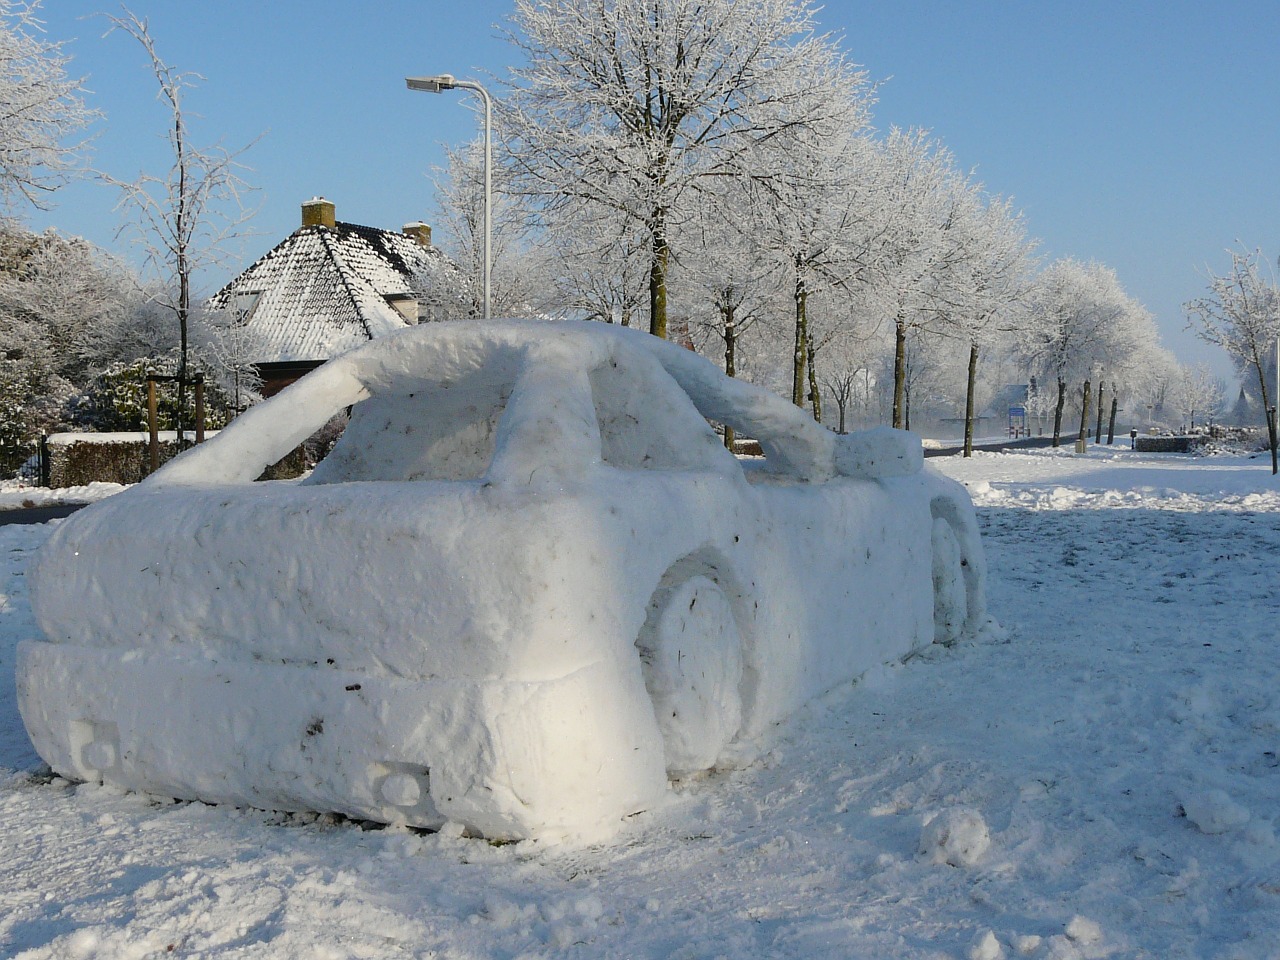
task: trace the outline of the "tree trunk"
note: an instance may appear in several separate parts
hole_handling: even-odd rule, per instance
[[[1110,446],[1113,442],[1118,405],[1118,398],[1115,393],[1115,389],[1113,385],[1113,397],[1110,412],[1108,431],[1108,438],[1107,442]]]
[[[970,349],[968,368],[963,457],[971,457],[973,450],[973,430],[975,410],[976,376],[979,353],[978,344],[972,343]]]
[[[1092,397],[1091,390],[1091,386],[1089,381],[1085,381],[1083,385],[1082,394],[1082,405],[1081,418],[1077,442],[1078,447],[1083,450],[1087,443],[1087,436],[1090,402]]]
[[[1266,410],[1270,445],[1273,476],[1280,472],[1280,451],[1278,451],[1278,436],[1277,411],[1275,407],[1271,407]]]
[[[667,338],[667,280],[670,252],[665,233],[665,221],[661,212],[655,210],[652,243],[652,254],[649,279],[650,311],[650,333],[661,338]]]
[[[906,350],[906,324],[904,315],[899,314],[896,320],[895,329],[894,389],[892,415],[892,427],[903,430],[906,421],[905,410]]]
[[[809,394],[814,421],[822,423],[822,414],[820,392],[816,376],[815,353],[812,336],[808,334],[806,320],[806,348]]]
[[[1261,361],[1255,354],[1254,365],[1258,374],[1263,408],[1267,424],[1269,442],[1272,459],[1273,475],[1275,475],[1280,467],[1278,460],[1278,450],[1280,446],[1276,417],[1272,412],[1274,403],[1273,398],[1269,397],[1266,379]],[[1280,364],[1280,356],[1276,360]]]
[[[178,317],[180,332],[180,355],[177,384],[177,402],[176,425],[178,447],[180,451],[184,439],[186,387],[188,374],[188,327],[190,296],[190,270],[187,264],[185,254],[180,250],[178,257],[179,287]]]
[[[803,275],[797,263],[794,298],[795,314],[795,334],[793,358],[793,403],[797,406],[804,408],[804,388],[808,338],[807,323],[807,287]]]
[[[1103,393],[1103,381],[1099,380],[1097,395],[1097,420],[1095,432],[1095,444],[1101,444],[1103,416],[1104,416]]]
[[[1055,413],[1052,446],[1056,448],[1060,446],[1062,420],[1065,403],[1066,389],[1066,384],[1064,379],[1059,377],[1057,381],[1058,392]]]
[[[727,304],[721,309],[724,322],[725,362],[726,375],[732,378],[736,376],[736,326],[735,311],[732,304]],[[724,428],[724,441],[726,448],[732,452],[734,448],[735,436],[735,430],[726,424]]]

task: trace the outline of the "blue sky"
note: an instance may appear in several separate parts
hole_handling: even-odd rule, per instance
[[[929,127],[993,192],[1013,196],[1046,255],[1099,259],[1115,269],[1128,290],[1156,314],[1166,345],[1184,360],[1229,369],[1224,357],[1185,332],[1180,304],[1203,291],[1205,266],[1223,270],[1236,240],[1276,256],[1280,193],[1280,57],[1280,3],[1092,0],[955,2],[831,0],[819,14],[824,28],[841,35],[850,58],[882,82],[874,124]],[[500,76],[516,54],[495,28],[510,12],[509,0],[382,0],[370,4],[317,0],[138,0],[134,11],[149,18],[160,53],[176,67],[206,77],[187,100],[195,141],[236,147],[262,137],[245,155],[248,180],[260,187],[251,235],[226,269],[203,278],[211,289],[297,227],[299,203],[318,193],[336,202],[339,219],[390,228],[427,216],[432,196],[426,171],[443,158],[440,144],[465,142],[477,129],[465,95],[411,93],[403,85],[405,75],[451,72],[460,77]],[[123,179],[166,168],[165,120],[140,47],[120,33],[102,39],[107,22],[91,14],[119,9],[97,0],[49,0],[42,13],[50,39],[66,40],[74,72],[88,76],[91,104],[105,115],[95,130],[92,164]],[[55,210],[30,216],[33,227],[54,226],[134,257],[114,236],[120,222],[110,190],[87,182],[59,192]]]

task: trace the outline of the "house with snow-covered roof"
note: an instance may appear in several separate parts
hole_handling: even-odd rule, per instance
[[[302,205],[302,226],[222,288],[209,302],[210,309],[230,314],[231,322],[244,328],[251,355],[247,359],[255,366],[263,382],[263,394],[269,396],[327,360],[378,337],[423,322],[464,316],[463,282],[454,264],[431,244],[431,228],[422,222],[408,223],[398,232],[337,221],[335,204],[318,196]]]

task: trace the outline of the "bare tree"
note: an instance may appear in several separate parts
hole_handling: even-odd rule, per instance
[[[876,212],[867,224],[868,231],[863,258],[867,280],[884,316],[892,319],[894,330],[893,427],[904,428],[907,423],[906,403],[907,347],[916,332],[937,321],[939,278],[951,268],[961,249],[948,235],[957,201],[968,181],[957,169],[951,152],[923,131],[893,129],[867,160],[865,175],[873,179]]]
[[[1155,341],[1155,330],[1148,313],[1125,294],[1113,270],[1095,262],[1084,263],[1068,258],[1053,262],[1038,276],[1029,297],[1028,324],[1020,331],[1021,349],[1033,371],[1041,380],[1052,377],[1056,384],[1053,442],[1058,447],[1069,386],[1090,378],[1101,363],[1119,361],[1123,352],[1135,350],[1142,340]]]
[[[1202,364],[1190,368],[1180,367],[1170,393],[1171,401],[1183,424],[1188,425],[1191,430],[1195,429],[1197,416],[1204,425],[1220,413],[1224,394],[1222,381],[1214,375],[1207,365]]]
[[[170,116],[166,136],[173,153],[173,163],[165,175],[141,174],[130,182],[102,173],[102,179],[121,190],[118,208],[134,216],[121,229],[136,231],[145,247],[147,265],[161,279],[162,303],[177,318],[180,350],[177,376],[179,417],[185,408],[184,396],[189,377],[189,336],[194,300],[193,280],[198,270],[220,260],[225,244],[255,211],[246,210],[243,202],[248,186],[242,178],[238,158],[248,146],[232,152],[219,144],[203,148],[192,143],[184,102],[184,93],[202,79],[198,74],[180,72],[159,56],[147,22],[126,9],[122,17],[107,16],[112,25],[106,34],[119,30],[136,40],[144,49],[159,89],[157,95]],[[178,429],[180,438],[185,425],[179,420]]]
[[[1270,413],[1278,401],[1269,391],[1268,373],[1277,369],[1274,365],[1280,333],[1280,294],[1273,271],[1258,249],[1231,251],[1232,265],[1230,273],[1220,276],[1209,273],[1209,294],[1185,304],[1184,309],[1201,338],[1223,348],[1246,373],[1256,375],[1262,409],[1266,417],[1274,471],[1276,467],[1277,435],[1275,416]]]
[[[514,70],[514,86],[503,112],[510,157],[544,221],[553,221],[580,203],[604,208],[633,225],[646,250],[649,324],[651,333],[666,336],[672,236],[683,224],[695,192],[710,179],[760,176],[758,148],[786,131],[820,121],[820,111],[836,101],[829,90],[865,91],[865,75],[847,66],[828,37],[815,35],[814,9],[807,0],[591,0],[517,0],[510,38],[524,53],[528,65]]]
[[[766,239],[755,230],[750,196],[741,183],[727,181],[718,195],[708,193],[689,234],[686,253],[679,275],[699,295],[690,316],[694,330],[721,345],[724,371],[731,377],[738,375],[738,352],[741,339],[766,313],[778,291],[780,279],[777,260]]]
[[[550,310],[552,274],[551,255],[545,246],[528,243],[527,216],[509,185],[510,168],[502,165],[494,171],[492,195],[491,259],[493,316],[506,317],[535,316]],[[474,141],[464,148],[446,150],[447,166],[433,170],[436,201],[435,219],[440,246],[459,264],[468,281],[469,315],[477,317],[483,313],[481,284],[485,206],[482,141]]]
[[[1028,241],[1021,216],[1013,212],[1010,200],[984,197],[980,185],[962,183],[948,236],[956,256],[948,259],[953,268],[937,279],[936,300],[943,331],[958,338],[968,349],[964,436],[964,457],[972,456],[978,380],[978,366],[982,351],[1021,320],[1023,301],[1031,285],[1033,244]]]
[[[81,100],[82,79],[68,77],[66,69],[70,59],[62,53],[61,44],[44,40],[38,16],[40,1],[0,0],[0,202],[10,211],[22,201],[43,209],[45,195],[62,185],[76,169],[81,144],[65,142],[95,116]]]

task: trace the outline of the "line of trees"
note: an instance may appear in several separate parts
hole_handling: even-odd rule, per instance
[[[730,374],[764,382],[823,420],[825,403],[834,407],[834,426],[887,421],[898,427],[937,418],[962,420],[969,448],[976,418],[1004,384],[1035,380],[1042,387],[1028,402],[1052,412],[1055,438],[1080,403],[1086,378],[1127,408],[1154,407],[1153,393],[1170,414],[1170,383],[1191,379],[1160,346],[1153,318],[1102,264],[1062,260],[1044,266],[1012,200],[991,193],[958,165],[948,149],[925,131],[871,128],[876,86],[848,60],[837,37],[820,32],[807,0],[765,0],[750,5],[716,0],[517,0],[508,36],[523,58],[496,104],[500,155],[495,294],[511,313],[587,316],[686,341],[718,360]],[[464,263],[477,262],[479,155],[472,149],[455,152],[438,175],[440,239]]]

